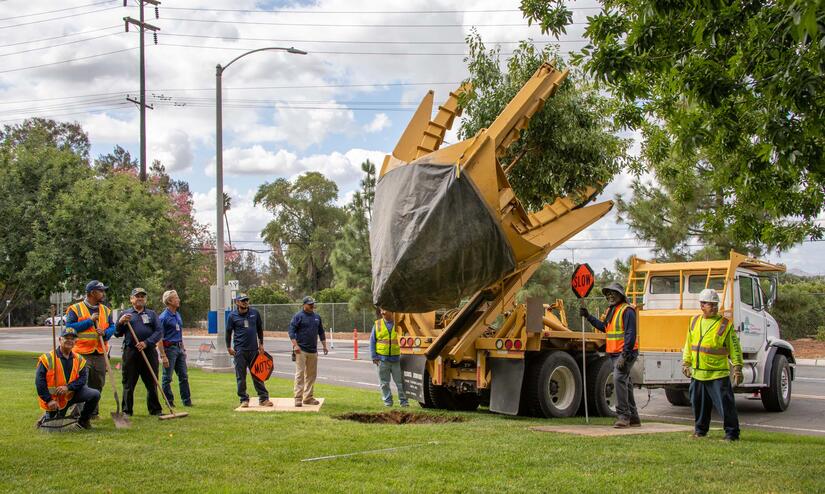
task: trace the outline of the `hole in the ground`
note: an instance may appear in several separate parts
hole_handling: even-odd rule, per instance
[[[464,417],[456,416],[436,415],[424,413],[417,413],[398,411],[390,411],[386,412],[375,413],[359,412],[353,412],[340,415],[333,418],[344,420],[350,420],[363,423],[407,424],[419,424],[442,423],[463,422],[466,420]]]

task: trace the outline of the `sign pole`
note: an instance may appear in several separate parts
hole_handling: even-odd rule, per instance
[[[579,300],[581,307],[585,307],[585,299],[589,294],[593,287],[595,282],[595,276],[591,267],[587,263],[576,265],[571,281],[571,288]],[[582,343],[582,370],[585,417],[587,423],[589,424],[589,415],[587,393],[586,345],[585,328],[586,319],[583,315],[581,321]],[[599,392],[599,390],[594,391]]]

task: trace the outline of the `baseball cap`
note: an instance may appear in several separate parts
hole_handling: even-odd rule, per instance
[[[71,327],[64,327],[64,328],[61,332],[61,337],[65,337],[69,336],[73,337],[77,337],[77,333],[75,329]]]
[[[248,301],[249,299],[248,295],[244,293],[240,293],[236,295],[235,300],[236,301]]]
[[[131,296],[134,296],[140,294],[147,295],[147,293],[145,289],[138,287],[136,288],[134,288],[131,292]]]
[[[93,280],[86,284],[85,290],[87,293],[92,291],[95,290],[100,290],[105,291],[109,288],[106,286],[101,282],[97,280]]]
[[[305,296],[302,303],[306,305],[315,305],[316,302],[314,298],[310,296]]]

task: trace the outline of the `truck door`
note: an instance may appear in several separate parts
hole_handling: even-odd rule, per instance
[[[738,336],[744,353],[756,353],[764,343],[766,331],[765,302],[763,299],[758,278],[741,272],[737,278],[737,285],[734,317]]]

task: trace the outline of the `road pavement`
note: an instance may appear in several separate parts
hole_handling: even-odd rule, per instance
[[[796,379],[793,383],[791,407],[783,413],[766,413],[759,399],[753,400],[744,395],[737,395],[737,407],[741,424],[744,430],[751,429],[779,431],[807,435],[825,436],[825,367],[796,366]],[[376,400],[381,400],[378,391],[376,370],[369,358],[368,344],[359,341],[359,360],[353,360],[353,343],[351,339],[338,339],[337,333],[332,340],[330,355],[319,357],[318,382],[376,390]],[[662,389],[636,391],[636,401],[643,419],[692,422],[692,413],[689,407],[674,407],[668,403]],[[48,350],[51,346],[51,331],[49,327],[0,329],[0,350],[10,350],[40,352]],[[292,378],[292,366],[290,360],[291,346],[288,340],[283,338],[265,338],[265,348],[275,359],[277,377]],[[199,354],[199,346],[204,343],[214,343],[216,338],[211,336],[185,336],[185,344],[188,350],[190,365],[202,365],[212,359],[210,354]],[[119,339],[112,338],[112,356],[119,356],[122,352]],[[717,420],[713,426],[722,426]]]

